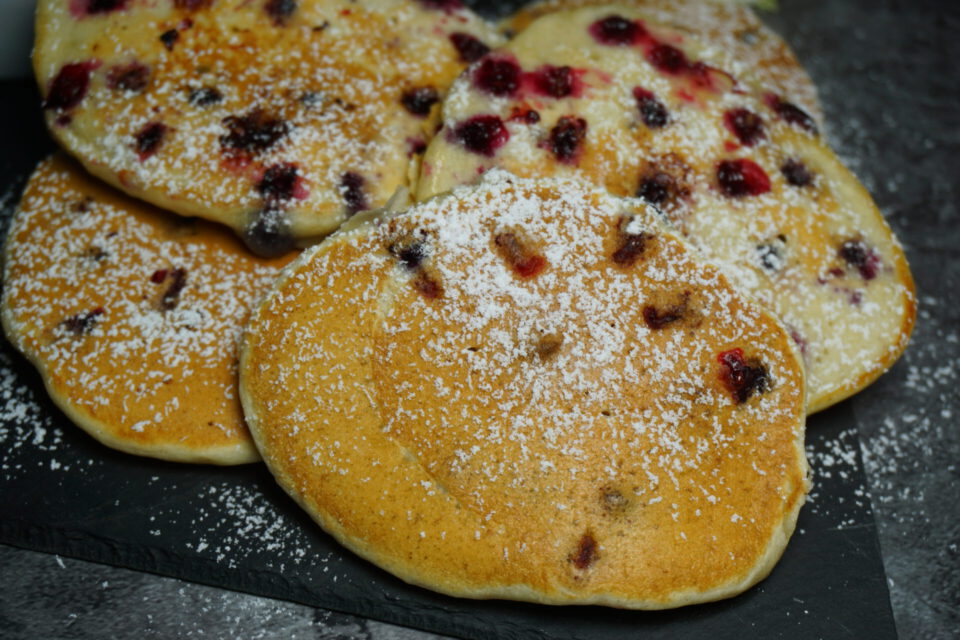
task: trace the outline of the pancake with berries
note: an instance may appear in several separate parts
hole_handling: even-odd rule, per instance
[[[279,482],[323,527],[347,547],[409,582],[456,596],[657,609],[733,596],[766,576],[787,544],[806,490],[803,371],[797,347],[779,322],[732,287],[724,274],[661,225],[650,208],[574,181],[524,180],[495,170],[478,186],[458,189],[394,217],[342,230],[289,266],[251,319],[241,356],[241,397],[257,446]]]
[[[275,255],[327,233],[358,211],[381,206],[398,187],[407,185],[436,122],[436,105],[457,73],[498,41],[494,31],[455,0],[80,0],[40,0],[34,63],[47,122],[55,138],[93,173],[130,194],[177,213],[205,218],[232,226],[258,254]]]
[[[31,179],[11,225],[4,253],[2,320],[8,339],[36,365],[53,400],[77,425],[108,446],[125,452],[182,462],[236,464],[259,459],[244,422],[237,392],[237,344],[251,308],[289,259],[256,259],[227,229],[211,223],[183,220],[125,196],[91,177],[73,161],[57,155],[41,163]]]
[[[806,359],[810,411],[817,411],[862,389],[891,365],[906,346],[915,316],[914,286],[902,250],[868,194],[820,137],[816,121],[787,96],[753,90],[732,74],[699,59],[700,46],[684,33],[643,20],[639,11],[623,7],[606,7],[554,13],[541,17],[507,45],[476,62],[455,83],[443,108],[444,127],[430,144],[423,162],[417,197],[423,199],[468,182],[494,165],[523,176],[574,176],[604,187],[616,195],[636,195],[662,210],[680,232],[729,269],[734,280],[777,313],[790,328]]]
[[[731,2],[702,0],[631,0],[623,4],[639,11],[645,20],[671,27],[675,31],[689,36],[705,45],[701,53],[714,65],[732,72],[738,77],[779,94],[788,95],[796,103],[822,123],[823,117],[815,85],[787,43],[777,34],[763,24],[749,7]],[[527,5],[503,21],[501,26],[509,32],[519,33],[540,16],[563,10],[610,5],[609,0],[545,0]]]

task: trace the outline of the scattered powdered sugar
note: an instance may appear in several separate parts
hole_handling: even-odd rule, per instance
[[[410,87],[432,87],[441,93],[463,66],[448,38],[451,32],[471,33],[493,44],[502,38],[465,7],[449,14],[411,1],[365,2],[339,11],[337,4],[318,2],[282,3],[291,13],[279,25],[264,14],[265,3],[201,3],[188,13],[167,3],[158,7],[130,7],[65,45],[56,36],[42,40],[58,46],[38,49],[37,60],[43,86],[68,62],[96,58],[100,64],[92,73],[88,94],[65,116],[60,110],[48,110],[49,121],[66,147],[140,196],[167,208],[224,222],[237,229],[246,229],[263,209],[288,212],[284,227],[296,237],[313,237],[330,231],[356,210],[383,205],[397,187],[406,184],[416,143],[424,141],[424,117],[408,113],[400,97]],[[111,74],[135,64],[145,78],[132,89],[120,90],[110,82]],[[274,185],[264,178],[280,168],[289,180]],[[158,37],[172,28],[179,35],[170,47]]]
[[[871,203],[853,195],[856,180],[834,164],[833,154],[817,136],[813,119],[755,88],[750,77],[717,72],[710,89],[691,87],[682,74],[663,73],[643,55],[642,46],[606,46],[591,36],[590,25],[608,14],[603,8],[546,17],[500,49],[503,58],[516,60],[520,74],[551,65],[575,68],[586,87],[582,93],[557,100],[535,98],[522,86],[510,96],[491,95],[469,71],[456,80],[443,109],[448,128],[480,114],[501,118],[510,136],[493,154],[474,153],[456,136],[438,134],[427,151],[419,198],[474,180],[493,165],[523,176],[576,175],[617,195],[642,195],[663,209],[679,230],[785,322],[804,354],[811,405],[820,408],[828,398],[855,392],[861,379],[879,374],[906,347],[906,319],[915,300],[903,272],[902,252]],[[587,122],[579,162],[558,156],[552,145],[555,124],[572,113]],[[641,119],[636,89],[654,94],[667,111],[666,123],[650,128]],[[728,115],[744,110],[759,122],[760,138],[749,144],[737,141]],[[683,40],[684,54],[697,59],[713,50],[699,51],[694,40],[647,22],[649,32],[669,42]],[[791,57],[782,70],[792,85],[810,87],[807,76]],[[533,123],[510,116],[527,103],[535,105],[540,118]],[[749,163],[760,175],[752,192],[748,174],[735,163]],[[644,17],[643,10],[621,10],[626,18]],[[845,242],[862,248],[861,253],[842,253]],[[559,40],[553,34],[562,27],[568,36]]]
[[[253,258],[233,241],[223,244],[224,230],[185,225],[161,213],[108,193],[61,157],[43,162],[31,181],[11,230],[11,241],[7,244],[3,316],[14,343],[39,365],[60,401],[75,411],[99,434],[146,446],[196,448],[250,446],[236,398],[236,356],[239,338],[251,306],[278,274],[279,265]]]
[[[878,518],[880,538],[890,582],[891,598],[900,620],[926,620],[931,610],[955,628],[960,582],[960,531],[956,517],[957,478],[960,474],[960,432],[957,428],[960,408],[960,339],[955,302],[948,297],[925,296],[921,299],[916,340],[895,369],[896,376],[882,378],[854,408],[862,428],[862,453]]]
[[[790,342],[774,320],[737,294],[723,274],[665,229],[643,203],[615,198],[575,180],[531,181],[495,169],[477,187],[465,187],[370,227],[365,234],[343,235],[304,258],[262,306],[250,330],[249,356],[243,382],[266,457],[291,483],[287,488],[328,518],[332,512],[365,514],[343,525],[350,539],[391,536],[377,548],[405,549],[428,564],[452,544],[495,545],[485,559],[512,573],[518,555],[559,576],[585,569],[611,545],[634,539],[656,521],[658,538],[673,543],[718,545],[713,561],[748,567],[755,549],[734,548],[746,530],[761,547],[785,515],[799,506],[805,466],[797,449],[803,413],[800,367]],[[721,356],[743,360],[756,384],[740,397],[724,382]],[[372,343],[330,316],[343,306],[358,328],[375,315]],[[355,366],[336,359],[342,348],[373,368],[355,383]],[[532,550],[525,532],[531,521],[554,532]],[[337,280],[318,302],[308,296],[334,276]],[[403,459],[383,470],[382,457]],[[420,522],[440,520],[428,530]],[[347,284],[340,274],[357,274]]]
[[[307,553],[313,546],[309,532],[291,522],[275,502],[252,486],[230,482],[219,482],[201,489],[192,501],[195,505],[189,525],[191,539],[180,541],[186,551],[211,559],[230,568],[245,567],[253,556],[262,566],[279,571],[308,571],[321,564],[325,571],[329,570],[326,566],[330,556],[320,557]],[[158,519],[169,517],[176,520],[183,516],[178,513],[160,512]]]

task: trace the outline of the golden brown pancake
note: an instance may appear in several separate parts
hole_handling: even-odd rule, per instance
[[[687,34],[645,20],[643,11],[624,6],[588,8],[542,16],[507,45],[477,62],[455,82],[443,107],[444,129],[433,139],[424,157],[417,195],[420,200],[471,181],[492,166],[526,177],[575,176],[606,188],[615,195],[637,195],[663,210],[677,230],[729,270],[736,283],[761,300],[788,325],[806,356],[809,411],[823,409],[868,385],[897,359],[908,342],[915,315],[914,287],[904,254],[871,198],[820,137],[816,121],[786,96],[755,91],[728,71],[701,60],[702,47]]]
[[[721,0],[629,0],[625,2],[612,3],[608,0],[545,0],[527,5],[502,22],[502,27],[513,33],[519,33],[540,16],[557,11],[616,4],[638,9],[647,20],[670,27],[680,33],[686,34],[705,45],[704,55],[714,64],[771,91],[787,96],[822,123],[824,118],[814,83],[787,43],[771,29],[765,26],[747,5]]]
[[[259,254],[275,254],[329,232],[357,211],[378,207],[414,172],[427,138],[435,129],[437,102],[466,63],[500,40],[495,31],[454,0],[108,0],[43,0],[39,3],[34,68],[42,92],[48,125],[55,138],[97,176],[135,196],[182,215],[202,217],[232,226]]]
[[[397,216],[343,229],[289,266],[252,317],[241,354],[241,398],[256,444],[280,484],[329,532],[348,548],[413,584],[458,596],[655,609],[730,597],[767,576],[788,541],[806,490],[803,369],[796,347],[780,323],[732,287],[726,276],[663,227],[640,201],[620,199],[573,181],[529,181],[495,170],[477,187],[458,189]]]
[[[41,163],[29,182],[11,226],[4,253],[2,320],[8,339],[37,366],[53,401],[79,426],[109,447],[136,454],[184,462],[237,464],[259,459],[244,423],[237,393],[237,342],[251,309],[290,257],[268,260],[254,257],[222,226],[178,218],[125,196],[91,178],[73,160],[57,155]]]

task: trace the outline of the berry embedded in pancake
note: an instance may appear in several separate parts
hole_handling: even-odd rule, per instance
[[[424,155],[417,197],[423,199],[471,181],[493,166],[524,176],[574,176],[604,187],[616,195],[636,195],[662,210],[678,230],[714,259],[726,264],[735,280],[777,313],[792,331],[807,361],[809,411],[819,410],[860,390],[890,366],[906,346],[915,316],[914,286],[903,252],[867,192],[820,138],[817,122],[788,96],[752,89],[733,74],[700,58],[703,47],[684,33],[645,20],[640,10],[617,6],[554,13],[540,17],[510,43],[478,60],[455,82],[443,107],[444,125]]]
[[[136,454],[184,462],[237,464],[259,459],[243,419],[237,392],[237,343],[250,311],[290,257],[269,260],[253,257],[234,236],[220,225],[177,218],[125,196],[91,178],[74,161],[56,155],[40,164],[30,181],[13,220],[5,246],[2,303],[2,322],[9,340],[36,365],[53,400],[79,426],[109,447]]]
[[[327,531],[352,550],[412,583],[457,596],[656,609],[730,597],[767,576],[789,539],[807,486],[803,448],[804,388],[801,358],[789,334],[778,321],[733,288],[724,274],[660,224],[650,208],[573,181],[530,181],[494,171],[477,187],[461,188],[395,216],[342,229],[287,268],[252,317],[241,354],[241,399],[258,448],[279,482]]]
[[[328,233],[357,211],[379,207],[415,174],[420,156],[436,126],[436,105],[459,70],[500,42],[496,32],[456,1],[410,0],[300,0],[129,0],[106,2],[87,0],[40,0],[34,63],[48,125],[55,138],[94,174],[137,197],[182,215],[202,217],[232,226],[258,254],[275,255]]]
[[[748,6],[731,2],[696,0],[627,0],[616,4],[638,10],[646,21],[664,25],[703,43],[705,47],[703,53],[710,63],[730,71],[740,78],[779,94],[787,95],[821,124],[824,120],[815,85],[786,42],[772,30],[764,25]],[[536,19],[549,13],[586,7],[611,6],[610,0],[544,0],[526,5],[501,23],[502,27],[511,33],[520,33]]]

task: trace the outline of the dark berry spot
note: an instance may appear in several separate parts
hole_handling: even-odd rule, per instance
[[[92,15],[109,13],[115,11],[124,9],[129,0],[78,0],[73,0],[71,8],[81,15]]]
[[[691,65],[685,53],[679,49],[670,45],[660,43],[656,45],[649,50],[646,55],[648,62],[664,74],[677,75],[691,70]]]
[[[407,155],[410,157],[424,153],[427,149],[427,145],[426,141],[418,137],[416,138],[407,138],[406,142],[408,143],[408,150]]]
[[[738,404],[746,402],[755,392],[760,393],[767,391],[769,384],[769,377],[767,368],[757,359],[745,360],[742,349],[736,348],[718,354],[718,360],[720,364],[720,379]]]
[[[518,64],[512,60],[503,58],[488,58],[483,60],[474,72],[473,79],[476,86],[483,91],[496,96],[509,96],[515,93],[520,84],[521,70]]]
[[[488,157],[492,157],[497,149],[505,144],[510,138],[509,132],[501,119],[495,115],[479,115],[468,119],[455,127],[452,131],[452,136],[455,141],[460,143],[470,151]]]
[[[368,209],[369,206],[365,192],[365,179],[360,174],[353,172],[345,172],[341,177],[339,188],[342,198],[343,198],[348,215],[352,215],[360,211]]]
[[[528,278],[539,275],[548,264],[545,257],[537,253],[526,243],[521,240],[516,234],[507,232],[496,235],[494,239],[498,252],[514,272],[521,277]]]
[[[268,207],[279,207],[285,202],[296,196],[299,189],[302,189],[301,184],[302,180],[298,174],[298,166],[293,163],[278,163],[268,167],[256,185],[256,190],[264,199]]]
[[[576,549],[569,559],[577,569],[582,570],[586,569],[592,565],[598,559],[598,545],[591,533],[588,532],[583,534],[579,541]]]
[[[402,94],[401,98],[401,102],[407,111],[413,115],[423,117],[428,115],[433,105],[439,101],[439,93],[432,87],[418,87],[409,89]]]
[[[653,305],[646,305],[643,310],[643,315],[644,321],[648,328],[655,330],[660,330],[682,319],[688,308],[689,293],[685,291],[679,304],[671,305],[659,310]]]
[[[616,46],[631,45],[646,34],[646,30],[638,23],[617,15],[612,15],[591,24],[589,31],[596,40],[605,45]]]
[[[158,269],[150,276],[150,281],[155,284],[159,284],[163,282],[166,278],[168,273],[168,269]]]
[[[160,147],[169,129],[166,125],[158,122],[151,122],[142,127],[136,135],[135,148],[138,158],[141,162],[152,156]]]
[[[651,204],[657,206],[662,204],[670,199],[674,192],[674,181],[673,177],[666,173],[660,172],[654,172],[641,179],[636,195]]]
[[[184,9],[192,11],[207,7],[211,4],[213,0],[174,0],[174,6],[180,9]]]
[[[279,26],[284,24],[294,12],[297,8],[297,4],[296,0],[267,0],[263,8],[271,18],[274,24]]]
[[[319,91],[305,91],[300,95],[299,100],[303,105],[310,108],[314,108],[322,106],[326,100],[324,94]]]
[[[777,239],[779,240],[756,245],[757,257],[762,268],[768,272],[773,273],[780,271],[785,265],[784,248],[786,238],[781,235]]]
[[[250,223],[244,231],[243,238],[248,247],[255,253],[263,257],[274,257],[282,255],[292,249],[294,245],[293,239],[289,231],[289,224],[280,210],[268,208],[261,211],[259,215]]]
[[[807,113],[799,107],[792,103],[785,100],[774,94],[766,94],[765,100],[769,107],[775,111],[781,119],[789,123],[799,127],[813,134],[818,134],[818,129],[815,120]]]
[[[630,218],[625,218],[621,221],[620,230],[620,237],[618,247],[610,257],[616,265],[623,267],[629,267],[636,263],[642,256],[646,248],[647,243],[653,236],[647,232],[633,233],[628,233],[625,229]]]
[[[799,348],[801,355],[806,355],[808,348],[808,343],[799,332],[799,331],[791,326],[789,330],[791,338],[794,342]]]
[[[160,306],[162,310],[171,310],[175,308],[179,301],[179,297],[186,284],[186,270],[182,268],[175,268],[169,274],[170,284],[161,299]]]
[[[168,50],[172,50],[175,44],[179,39],[180,35],[178,29],[171,29],[164,32],[160,35],[160,39],[164,46]]]
[[[548,335],[542,337],[537,343],[535,349],[536,355],[542,360],[547,360],[552,358],[558,354],[563,343],[563,337],[555,335]]]
[[[583,118],[571,116],[562,116],[551,130],[549,138],[549,148],[559,162],[570,164],[575,163],[579,156],[582,144],[587,132],[587,123]]]
[[[188,95],[188,100],[191,105],[196,106],[208,106],[222,101],[223,97],[222,93],[218,89],[211,87],[202,87],[191,89]]]
[[[270,116],[260,109],[255,109],[244,115],[240,116],[227,116],[222,121],[228,132],[220,137],[220,144],[226,150],[243,152],[255,154],[268,150],[289,133],[289,125],[282,119]]]
[[[636,86],[633,91],[642,120],[649,128],[660,128],[668,123],[668,111],[662,102],[658,100],[653,92]]]
[[[420,271],[414,279],[413,284],[416,290],[427,299],[436,299],[442,297],[443,293],[443,287],[438,281],[424,271]]]
[[[628,501],[622,492],[612,487],[604,487],[600,489],[600,501],[601,505],[606,512],[611,513],[620,512],[626,509],[628,505]]]
[[[838,250],[839,256],[849,265],[857,269],[861,277],[865,280],[871,280],[877,277],[880,267],[880,260],[878,255],[861,240],[853,239],[845,241],[841,244]]]
[[[717,179],[722,192],[730,197],[756,196],[768,192],[770,188],[770,182],[768,176],[761,167],[751,160],[747,159],[737,159],[735,160],[724,160],[719,163],[717,169]]]
[[[575,78],[573,71],[569,66],[556,67],[548,65],[531,74],[533,85],[536,91],[544,95],[559,99],[570,95],[574,92]]]
[[[128,64],[113,67],[108,71],[106,81],[109,88],[115,90],[121,90],[139,92],[145,88],[149,79],[150,71],[148,67],[138,62],[132,62]]]
[[[420,4],[429,9],[441,11],[449,13],[463,9],[464,6],[461,0],[419,0]]]
[[[789,184],[793,186],[800,187],[808,186],[813,183],[814,176],[802,161],[794,159],[789,159],[780,167],[781,172]]]
[[[510,116],[508,117],[508,121],[515,122],[519,122],[527,124],[535,124],[541,120],[540,113],[526,105],[517,105],[512,107]]]
[[[72,213],[79,214],[87,213],[90,209],[90,205],[94,202],[92,197],[86,196],[81,199],[76,201],[71,205],[70,209]]]
[[[85,97],[92,71],[101,64],[97,61],[81,62],[64,65],[52,81],[46,97],[42,104],[43,109],[53,109],[64,111],[74,108]]]
[[[84,258],[93,262],[99,262],[108,256],[108,253],[103,248],[94,245],[87,248],[82,255]]]
[[[76,335],[84,335],[90,333],[98,321],[98,317],[105,313],[104,307],[97,307],[86,313],[80,313],[69,317],[61,323],[66,330]]]
[[[724,115],[724,122],[726,126],[740,141],[744,146],[752,146],[765,137],[764,124],[760,116],[745,108],[738,108],[726,111]]]
[[[426,244],[421,241],[413,241],[409,242],[394,242],[388,248],[389,253],[403,265],[408,271],[414,271],[418,269],[426,258],[427,254]]]
[[[456,32],[450,35],[451,42],[459,54],[460,58],[463,62],[470,63],[480,59],[490,51],[489,46],[470,34],[460,32]]]

